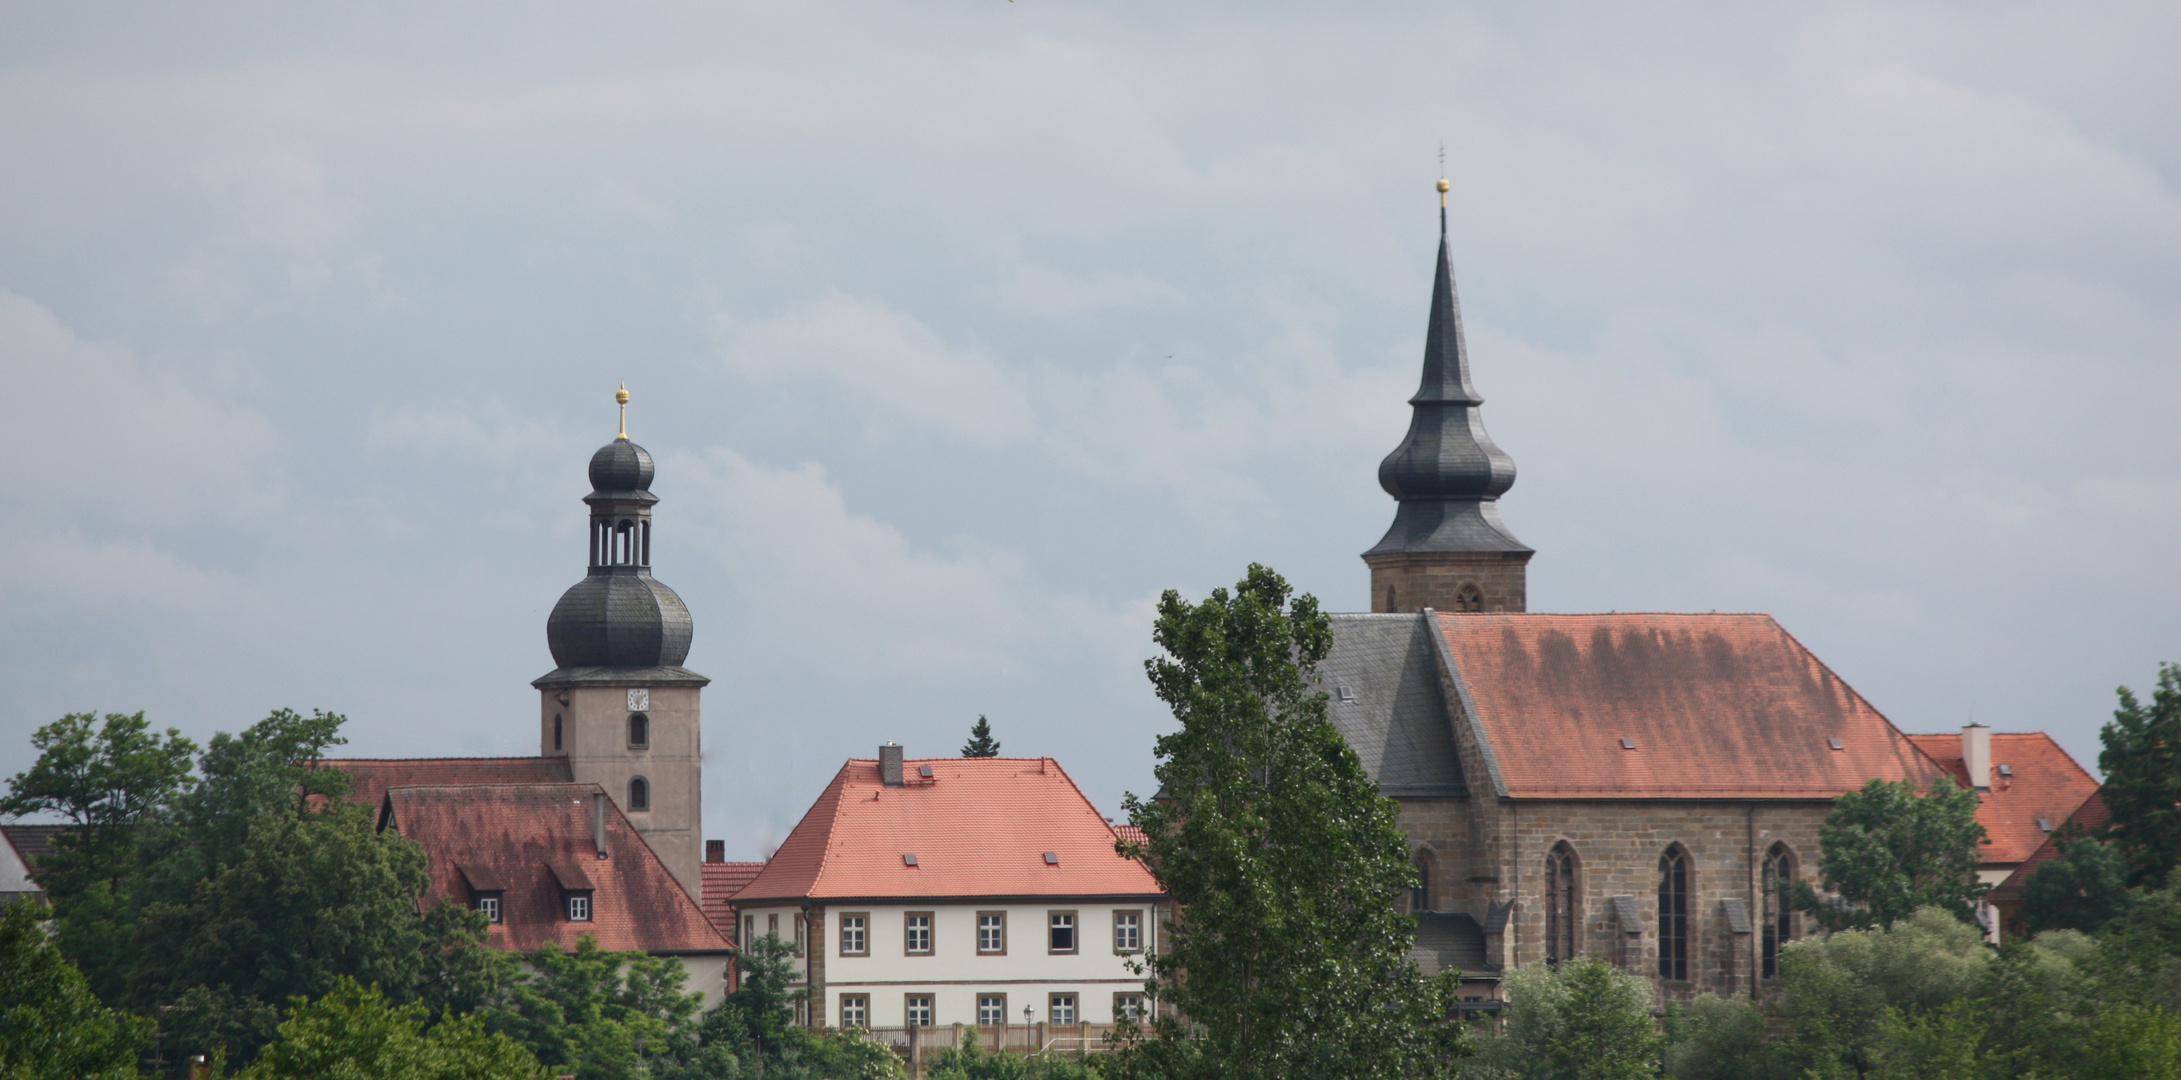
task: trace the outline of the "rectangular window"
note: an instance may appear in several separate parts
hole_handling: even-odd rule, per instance
[[[990,955],[997,955],[1006,953],[1005,912],[979,912],[977,916],[978,934],[977,950],[979,954]]]
[[[927,955],[933,953],[932,927],[934,915],[930,912],[910,912],[905,915],[904,928],[904,946],[906,954],[915,955]]]
[[[1055,1025],[1076,1023],[1077,1013],[1076,1005],[1077,999],[1076,994],[1052,994],[1049,999],[1049,1021]]]
[[[905,996],[905,1024],[910,1027],[928,1027],[933,1025],[933,999],[931,995],[911,994]]]
[[[851,1028],[867,1028],[869,1017],[869,1000],[867,995],[844,995],[840,999],[840,1027],[844,1029]]]
[[[742,934],[741,939],[737,944],[745,948],[749,947],[753,942],[755,931],[755,921],[754,916],[744,915],[741,921]]]
[[[804,953],[807,943],[808,921],[806,916],[798,914],[794,918],[793,932],[794,936],[794,943],[797,953]]]
[[[779,918],[778,914],[772,914],[768,916],[768,935],[778,939],[779,933]]]
[[[578,922],[591,921],[591,897],[587,895],[572,895],[567,898],[568,920]]]
[[[1004,994],[984,994],[977,997],[978,1024],[986,1026],[1004,1025],[1007,1021],[1006,998]]]
[[[1132,953],[1141,951],[1141,933],[1142,913],[1138,911],[1115,911],[1114,916],[1113,950],[1118,953]]]
[[[844,956],[868,955],[867,925],[868,915],[863,913],[844,913],[840,918],[840,953]]]
[[[495,892],[481,895],[476,898],[476,909],[486,914],[488,922],[497,924],[502,922],[502,907],[501,894]]]
[[[1115,1022],[1127,1021],[1139,1022],[1144,1018],[1143,997],[1140,993],[1126,992],[1113,994],[1113,1015]]]
[[[1049,952],[1057,954],[1076,952],[1076,912],[1049,912]]]

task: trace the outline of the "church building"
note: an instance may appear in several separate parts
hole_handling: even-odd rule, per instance
[[[1505,968],[1590,954],[1654,979],[1662,998],[1760,992],[1776,976],[1779,949],[1806,931],[1787,899],[1792,883],[1816,878],[1819,829],[1835,797],[1877,778],[1927,787],[1952,775],[1980,791],[1980,817],[1996,840],[1982,868],[1986,881],[2001,881],[2092,793],[2096,782],[2043,734],[1998,737],[2019,762],[1994,764],[1989,731],[1909,737],[1768,615],[1751,613],[1531,614],[1525,580],[1534,551],[1513,537],[1496,504],[1515,482],[1514,462],[1485,433],[1450,268],[1442,181],[1441,231],[1420,382],[1407,435],[1379,467],[1380,484],[1398,503],[1392,527],[1363,557],[1370,574],[1371,613],[1333,615],[1334,646],[1320,670],[1333,721],[1400,812],[1421,882],[1406,902],[1421,917],[1417,955],[1427,969],[1462,968],[1466,997],[1490,999]]]
[[[728,990],[730,946],[724,931],[706,914],[701,842],[700,694],[708,679],[683,667],[692,639],[692,616],[676,593],[651,575],[654,460],[626,435],[627,390],[622,389],[622,430],[590,461],[588,564],[585,576],[563,595],[547,620],[547,639],[556,668],[532,683],[539,694],[539,755],[530,758],[329,759],[352,778],[349,797],[378,809],[381,825],[423,845],[429,858],[428,907],[446,897],[488,913],[492,946],[523,951],[551,941],[570,949],[586,934],[608,949],[678,957],[690,972],[689,986],[714,1003]]]

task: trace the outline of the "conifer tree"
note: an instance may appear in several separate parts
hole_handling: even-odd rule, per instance
[[[986,758],[999,756],[1000,743],[993,738],[990,726],[986,717],[981,713],[971,732],[969,741],[962,747],[961,756],[973,758]]]

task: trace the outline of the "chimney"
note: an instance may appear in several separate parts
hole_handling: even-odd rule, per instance
[[[724,850],[724,840],[713,839],[706,841],[705,858],[706,863],[725,863]]]
[[[592,807],[593,811],[592,830],[597,859],[604,860],[610,858],[607,843],[607,796],[602,790],[593,793]]]
[[[1984,725],[1973,722],[1963,728],[1961,733],[1963,761],[1971,784],[1977,791],[1988,791],[1991,786],[1991,729]]]
[[[904,785],[903,766],[903,748],[897,744],[890,742],[881,745],[879,752],[879,768],[882,785],[890,787],[899,787]]]

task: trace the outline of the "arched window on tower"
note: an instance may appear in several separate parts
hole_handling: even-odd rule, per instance
[[[553,748],[560,751],[563,747],[563,719],[562,714],[556,713],[553,722]]]
[[[1415,913],[1431,912],[1432,857],[1427,850],[1419,850],[1414,857],[1413,864],[1418,878],[1410,893],[1410,912]]]
[[[628,809],[632,811],[649,811],[649,788],[648,781],[644,778],[639,776],[631,779],[628,788]]]
[[[1546,861],[1546,960],[1551,965],[1576,957],[1577,928],[1580,924],[1575,860],[1572,851],[1565,842],[1559,842],[1548,854]]]
[[[1775,843],[1766,854],[1763,864],[1762,901],[1763,906],[1761,972],[1763,978],[1775,978],[1778,974],[1778,961],[1780,949],[1793,940],[1792,888],[1794,880],[1793,856],[1783,843]]]
[[[648,748],[648,713],[631,713],[628,718],[628,744],[630,748]]]
[[[634,561],[635,532],[633,522],[624,519],[616,526],[614,539],[615,555],[615,565],[631,565]]]
[[[1484,598],[1480,587],[1472,582],[1465,582],[1458,588],[1455,598],[1455,611],[1460,612],[1482,612],[1484,608]]]
[[[1690,867],[1686,852],[1677,844],[1668,848],[1660,858],[1658,887],[1659,975],[1664,980],[1686,981],[1688,976]]]
[[[1387,588],[1386,598],[1387,612],[1399,612],[1396,586],[1390,585]]]

